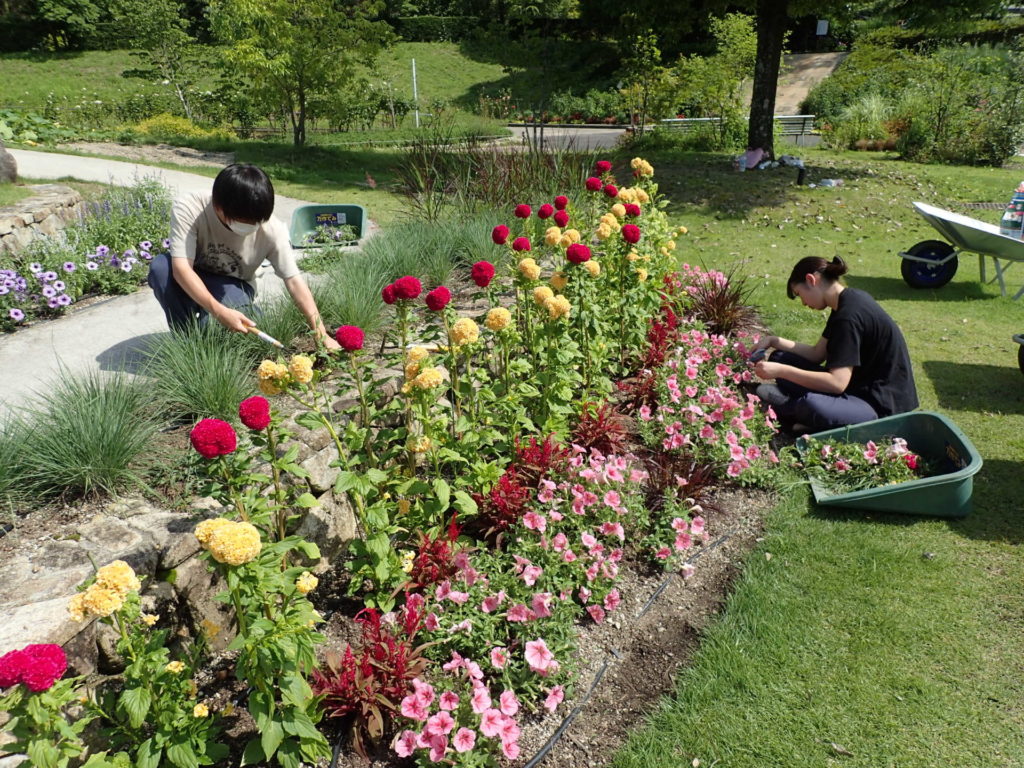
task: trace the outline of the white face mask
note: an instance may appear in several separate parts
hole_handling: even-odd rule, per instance
[[[245,223],[236,221],[232,221],[229,225],[229,229],[235,233],[244,237],[252,234],[258,230],[260,225],[258,224]]]

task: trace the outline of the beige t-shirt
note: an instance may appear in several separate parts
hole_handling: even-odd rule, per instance
[[[228,229],[218,218],[211,201],[211,193],[192,193],[177,198],[171,207],[170,252],[171,258],[186,258],[195,269],[210,273],[235,277],[250,283],[255,288],[256,271],[264,260],[269,260],[278,276],[284,280],[300,273],[289,239],[287,228],[283,222],[273,217],[262,223],[254,233],[243,237]]]

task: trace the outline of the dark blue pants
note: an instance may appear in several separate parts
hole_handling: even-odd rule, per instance
[[[878,419],[878,414],[868,402],[858,397],[847,394],[832,394],[815,391],[778,377],[775,384],[789,399],[787,403],[775,407],[777,415],[784,421],[806,425],[813,431],[827,430],[836,427]],[[810,371],[825,371],[824,367],[794,353],[776,350],[769,356],[771,361]]]
[[[193,300],[176,281],[173,275],[170,254],[165,253],[154,256],[150,264],[150,268],[147,280],[164,312],[169,326],[173,330],[183,330],[196,323],[205,324],[208,319],[208,313]],[[255,290],[250,284],[238,278],[214,274],[196,270],[197,274],[213,297],[223,305],[237,309],[244,310],[252,306]]]

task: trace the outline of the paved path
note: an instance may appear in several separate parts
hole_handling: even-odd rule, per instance
[[[58,319],[37,324],[0,337],[0,369],[3,373],[3,385],[0,391],[0,411],[21,406],[32,399],[33,392],[45,391],[48,384],[66,373],[75,374],[92,370],[133,372],[137,367],[139,352],[154,335],[168,333],[162,312],[147,287],[133,294],[107,299]],[[12,149],[21,176],[45,179],[71,178],[122,185],[130,184],[141,176],[156,176],[176,194],[210,190],[212,179],[194,174],[102,159]],[[277,195],[274,215],[288,223],[294,209],[307,202]],[[281,291],[284,286],[269,269],[258,281],[260,295],[265,296]]]
[[[790,115],[801,114],[800,105],[813,86],[829,76],[848,54],[844,53],[815,53],[813,54],[789,54],[784,57],[783,72],[780,76],[776,94],[775,115]]]

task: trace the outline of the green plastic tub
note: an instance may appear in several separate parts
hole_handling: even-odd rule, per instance
[[[298,207],[292,214],[289,235],[292,247],[297,248],[322,247],[321,243],[309,245],[304,242],[309,235],[314,233],[319,226],[329,225],[334,226],[349,225],[356,229],[356,242],[363,237],[367,219],[363,206],[352,204],[328,204],[323,205],[307,205]],[[343,244],[352,244],[350,241]]]
[[[929,465],[939,470],[939,474],[897,484],[832,495],[812,477],[810,482],[816,502],[822,506],[885,512],[946,517],[963,517],[971,512],[973,477],[982,467],[982,458],[970,441],[951,420],[938,413],[927,411],[916,411],[808,435],[818,440],[863,443],[872,440],[880,443],[884,438],[897,436],[906,439],[910,450],[922,456]],[[806,451],[806,440],[800,437],[797,442],[798,452]]]

